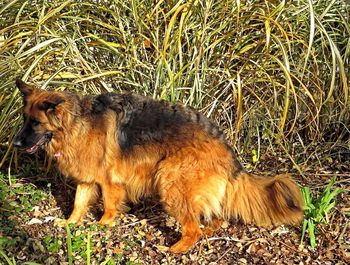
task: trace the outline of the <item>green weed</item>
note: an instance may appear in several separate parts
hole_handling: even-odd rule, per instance
[[[4,251],[0,248],[0,257],[1,257],[6,261],[7,265],[15,265],[17,264],[15,259],[13,256],[12,259],[9,258]],[[19,264],[28,265],[41,265],[41,264],[34,262],[23,262],[25,263],[21,263]]]
[[[47,195],[46,193],[39,189],[35,186],[29,183],[25,183],[18,181],[16,177],[11,176],[10,178],[11,184],[9,184],[6,176],[0,173],[0,198],[1,202],[7,202],[1,207],[8,212],[21,212],[25,211],[26,212],[31,211],[33,206],[40,201],[44,199]]]
[[[73,262],[77,256],[81,257],[85,260],[87,265],[91,265],[91,259],[96,252],[92,244],[91,235],[91,231],[98,231],[95,229],[101,225],[91,224],[88,231],[83,231],[79,228],[78,228],[73,225],[66,226],[67,237],[66,238],[67,252],[67,256],[68,264],[73,264]],[[114,254],[113,256],[105,257],[105,259],[100,261],[100,264],[110,265],[121,264],[135,265],[138,264],[129,260],[121,254]],[[99,238],[99,242],[103,245],[106,243],[106,239],[102,237],[103,238]],[[129,248],[129,244],[126,244],[126,247]],[[52,242],[52,239],[49,240]]]
[[[58,253],[58,252],[62,247],[62,239],[60,238],[55,238],[50,236],[46,236],[43,240],[44,243],[47,250],[51,253]]]
[[[344,191],[339,188],[332,189],[336,179],[336,178],[334,176],[323,192],[318,198],[313,197],[309,187],[303,187],[302,190],[305,206],[305,217],[302,228],[302,235],[301,242],[304,243],[304,237],[307,230],[309,235],[310,241],[310,245],[312,249],[317,245],[316,240],[316,230],[318,225],[324,223],[329,223],[329,215],[336,204],[335,198],[339,194]]]

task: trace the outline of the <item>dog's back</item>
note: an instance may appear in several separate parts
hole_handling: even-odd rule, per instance
[[[124,94],[107,93],[97,96],[94,101],[93,112],[101,113],[109,109],[116,111],[120,115],[118,128],[120,135],[120,144],[123,149],[133,148],[131,146],[146,144],[150,142],[163,142],[173,138],[179,138],[183,137],[177,133],[187,127],[188,128],[195,127],[206,132],[210,136],[219,139],[224,142],[224,135],[216,125],[200,113],[189,107],[186,107],[180,104],[171,104],[165,100],[158,101],[148,97],[130,93]]]

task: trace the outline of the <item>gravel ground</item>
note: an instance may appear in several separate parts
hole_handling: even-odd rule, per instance
[[[339,166],[335,168],[319,168],[315,173],[304,169],[308,179],[297,178],[299,183],[309,186],[316,193],[323,189],[333,174],[340,174],[336,184],[345,190],[337,199],[338,203],[334,211],[329,217],[329,223],[318,226],[317,249],[311,250],[308,244],[300,246],[301,227],[284,226],[267,228],[263,228],[234,222],[224,223],[222,227],[214,236],[200,240],[192,250],[182,255],[176,255],[166,252],[166,247],[176,242],[180,237],[180,228],[173,218],[164,213],[156,198],[149,198],[136,205],[130,205],[130,210],[119,217],[116,221],[116,226],[109,228],[97,226],[94,222],[101,216],[101,203],[95,207],[80,226],[71,226],[72,254],[74,264],[87,264],[87,244],[90,244],[91,254],[89,254],[92,264],[273,264],[350,264],[350,229],[349,225],[350,207],[350,175],[339,172]],[[66,185],[54,186],[48,189],[36,184],[35,189],[43,190],[45,196],[26,211],[9,212],[4,210],[4,205],[12,200],[18,201],[24,195],[19,192],[8,197],[1,204],[1,215],[5,224],[0,230],[0,237],[15,240],[14,244],[9,243],[5,251],[9,257],[14,256],[18,264],[29,261],[47,264],[68,264],[67,230],[53,225],[53,219],[68,216],[72,208],[74,191]],[[32,185],[23,181],[22,185]],[[346,166],[341,162],[341,167]]]

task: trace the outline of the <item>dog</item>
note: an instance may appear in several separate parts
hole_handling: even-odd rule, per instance
[[[99,223],[103,225],[112,225],[118,213],[127,202],[137,202],[145,196],[158,195],[165,210],[181,224],[182,232],[181,239],[168,249],[174,253],[182,253],[187,251],[204,235],[211,235],[219,228],[224,220],[235,219],[259,225],[297,224],[303,219],[303,201],[299,188],[288,174],[271,177],[266,177],[249,174],[238,162],[232,149],[226,141],[223,133],[215,124],[198,112],[191,108],[130,93],[121,94],[111,93],[83,96],[72,92],[50,91],[43,90],[17,79],[16,83],[23,97],[23,126],[14,139],[13,144],[29,153],[33,153],[42,148],[55,159],[59,170],[65,175],[74,179],[77,185],[73,211],[67,221],[63,219],[63,224],[81,222],[90,205],[102,194],[104,206],[104,213]],[[200,224],[205,224],[204,228],[200,229]]]

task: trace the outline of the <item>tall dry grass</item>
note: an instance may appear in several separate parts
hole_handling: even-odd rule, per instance
[[[236,0],[151,1],[145,0],[119,1],[96,0],[44,1],[13,0],[3,2],[0,6],[0,132],[1,154],[0,167],[13,159],[11,141],[21,121],[20,113],[21,101],[14,84],[15,78],[21,77],[44,88],[67,89],[88,93],[129,90],[187,104],[196,107],[218,122],[227,133],[228,138],[242,157],[249,160],[251,151],[255,152],[255,159],[259,160],[262,154],[282,149],[297,167],[309,159],[331,153],[335,150],[349,150],[349,99],[350,9],[345,0],[244,1]]]

